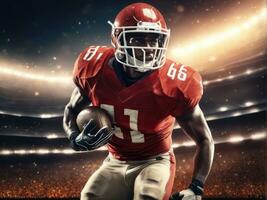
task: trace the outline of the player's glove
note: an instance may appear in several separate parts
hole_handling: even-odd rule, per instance
[[[195,179],[194,178],[192,182],[187,189],[183,190],[180,192],[173,194],[170,198],[170,200],[200,200],[202,199],[203,191],[203,183]]]
[[[84,127],[82,132],[80,133],[74,133],[70,135],[71,146],[74,150],[79,151],[88,151],[96,149],[106,144],[110,138],[113,134],[113,131],[111,131],[107,128],[109,127],[103,127],[99,129],[97,129],[96,123],[91,119]]]

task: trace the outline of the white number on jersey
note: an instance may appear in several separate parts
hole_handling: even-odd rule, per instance
[[[88,52],[84,55],[83,60],[90,61],[96,54],[100,46],[92,46],[86,51]],[[99,53],[96,59],[97,61],[103,54],[103,53]]]
[[[129,117],[129,126],[131,130],[130,133],[132,143],[144,143],[145,141],[144,134],[138,131],[138,110],[128,109],[124,109],[124,115],[128,115]],[[101,104],[100,107],[106,110],[112,115],[113,119],[115,118],[115,114],[114,107],[113,105]],[[114,135],[117,137],[121,139],[124,139],[122,131],[119,127],[115,127],[115,131]]]
[[[100,107],[105,110],[109,112],[108,113],[113,117],[114,120],[115,117],[114,106],[105,104],[101,104]],[[122,131],[119,127],[115,126],[114,135],[119,138],[122,139],[124,139]]]
[[[172,63],[168,70],[167,75],[168,76],[172,78],[173,81],[176,77],[180,80],[183,81],[185,81],[187,77],[187,69],[185,67],[187,66],[183,65],[182,65],[178,71],[178,75],[177,73],[177,69],[174,67],[174,63]]]
[[[132,143],[144,143],[144,135],[140,132],[138,130],[138,124],[137,126],[138,118],[138,111],[136,110],[128,109],[124,109],[124,115],[128,115],[130,119],[130,129],[133,131],[130,131]]]

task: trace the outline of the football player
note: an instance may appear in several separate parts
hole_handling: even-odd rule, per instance
[[[69,102],[65,108],[63,123],[64,128],[70,140],[72,147],[76,150],[92,150],[97,140],[94,135],[108,134],[105,129],[95,130],[92,119],[81,133],[78,129],[75,120],[77,115],[82,109],[90,104],[101,107],[109,112],[115,123],[114,135],[107,142],[109,154],[101,166],[88,180],[81,193],[81,200],[126,200],[130,199],[139,200],[149,199],[156,200],[180,199],[187,200],[201,199],[205,181],[209,173],[212,164],[214,149],[213,139],[203,114],[198,104],[203,92],[201,76],[191,67],[178,63],[166,58],[166,52],[170,34],[163,16],[157,9],[147,3],[134,3],[121,10],[116,17],[114,23],[109,22],[112,27],[111,35],[113,47],[91,46],[85,49],[78,57],[75,63],[73,75],[76,86]],[[171,147],[172,143],[172,135],[175,119],[182,128],[195,142],[197,146],[194,162],[192,181],[186,189],[178,193],[171,194],[176,168],[174,155]]]

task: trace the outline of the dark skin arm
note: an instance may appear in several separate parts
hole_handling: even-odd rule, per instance
[[[199,106],[197,105],[192,112],[189,113],[181,117],[176,117],[177,121],[181,127],[188,136],[193,139],[197,146],[196,153],[195,152],[194,162],[193,179],[196,179],[200,181],[204,184],[210,171],[212,165],[214,153],[214,143],[210,130],[206,121],[203,113]]]
[[[63,121],[63,127],[69,139],[74,132],[76,135],[81,132],[78,129],[76,122],[76,117],[81,110],[90,105],[91,102],[90,101],[84,94],[83,96],[77,87],[73,90],[69,103],[65,106]]]

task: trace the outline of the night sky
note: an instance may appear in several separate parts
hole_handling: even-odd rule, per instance
[[[107,23],[107,19],[113,21],[117,13],[128,4],[139,1],[118,1],[112,0],[108,1],[72,0],[59,0],[55,1],[49,0],[41,0],[37,1],[29,0],[18,1],[12,0],[1,1],[0,14],[0,59],[6,59],[35,67],[40,65],[48,67],[61,66],[68,69],[72,67],[72,63],[79,52],[89,45],[110,45],[110,27]],[[170,46],[178,43],[192,40],[192,35],[197,33],[199,36],[208,34],[206,27],[213,25],[216,32],[216,24],[228,23],[233,24],[254,14],[264,5],[264,0],[244,0],[240,1],[236,0],[167,0],[163,1],[143,1],[151,4],[158,8],[164,15],[171,30],[171,37]]]

